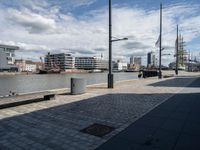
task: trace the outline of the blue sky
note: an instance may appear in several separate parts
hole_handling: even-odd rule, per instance
[[[45,55],[48,51],[56,53],[57,52],[62,52],[71,53],[75,56],[95,56],[100,57],[102,53],[106,60],[108,56],[108,0],[25,0],[0,0],[0,21],[1,31],[0,44],[10,44],[20,46],[21,50],[17,52],[17,57],[21,58],[39,60],[40,57]],[[159,9],[160,1],[154,0],[113,0],[113,35],[117,37],[128,37],[129,41],[124,41],[113,43],[113,59],[115,60],[119,59],[128,63],[130,55],[137,56],[141,56],[143,59],[143,64],[146,64],[146,56],[147,52],[152,51],[159,52],[155,46],[159,33]],[[179,24],[180,28],[180,32],[183,36],[186,43],[186,50],[191,51],[194,56],[200,57],[200,42],[200,4],[199,0],[163,0],[163,46],[165,49],[165,53],[170,53],[170,56],[163,56],[163,64],[166,65],[174,60],[173,53],[174,55],[176,32],[176,24]]]

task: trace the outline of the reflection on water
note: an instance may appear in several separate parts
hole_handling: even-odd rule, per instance
[[[107,81],[107,73],[90,73],[88,74],[58,74],[38,75],[26,75],[6,76],[0,76],[0,96],[8,95],[10,90],[11,91],[15,91],[17,93],[23,93],[40,91],[52,89],[67,88],[71,87],[70,86],[70,78],[73,77],[85,78],[87,81],[87,85],[101,83],[106,83]],[[137,77],[137,73],[115,73],[114,75],[114,79],[115,81],[138,78]]]

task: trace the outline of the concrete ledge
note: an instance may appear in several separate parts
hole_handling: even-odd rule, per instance
[[[47,92],[43,92],[45,93],[39,93],[29,94],[13,96],[2,98],[0,100],[0,109],[3,109],[12,107],[16,107],[16,106],[28,104],[38,102],[51,100],[55,99],[55,93]]]
[[[167,75],[163,75],[163,78],[167,78],[174,77],[174,74],[169,74]]]
[[[2,104],[0,105],[0,109],[3,109],[12,107],[16,107],[16,106],[28,104],[36,102],[45,101],[44,98],[39,98],[35,99],[29,99],[21,101],[17,101],[9,103]]]

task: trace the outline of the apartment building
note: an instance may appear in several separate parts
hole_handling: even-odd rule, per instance
[[[20,47],[9,45],[4,45],[0,44],[0,71],[17,71],[17,68],[15,64],[15,51],[20,49],[18,48]]]

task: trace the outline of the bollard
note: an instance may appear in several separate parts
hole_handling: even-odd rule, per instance
[[[81,78],[71,78],[71,94],[74,95],[81,94],[85,93],[86,89],[86,83],[85,79]]]

